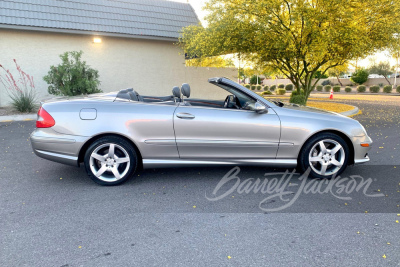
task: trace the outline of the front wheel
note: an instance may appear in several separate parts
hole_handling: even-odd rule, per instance
[[[137,153],[130,143],[122,138],[114,136],[106,136],[97,140],[90,145],[85,154],[84,161],[87,174],[92,180],[101,185],[117,185],[125,182],[128,178],[134,174],[137,168]]]
[[[299,163],[300,167],[303,172],[310,168],[310,175],[315,178],[331,178],[340,175],[346,168],[348,164],[350,154],[348,145],[341,137],[335,134],[327,133],[323,133],[313,137],[307,141],[300,154],[299,159]]]

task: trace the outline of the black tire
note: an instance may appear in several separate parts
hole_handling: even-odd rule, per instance
[[[315,178],[330,179],[339,176],[345,170],[347,166],[349,161],[350,151],[348,146],[346,142],[339,136],[335,134],[331,133],[321,133],[309,139],[305,144],[300,152],[298,160],[298,166],[303,174],[310,168],[310,172],[309,176]],[[328,152],[324,154],[317,149],[321,145],[317,145],[322,141],[328,150],[330,144],[335,146],[335,141],[342,146],[343,152],[341,149],[334,155]],[[328,166],[324,175],[321,174],[323,164],[330,164],[331,162],[338,163],[342,163],[342,165],[340,166],[332,164]],[[313,161],[313,163],[309,162],[313,159],[317,158],[321,161]],[[335,173],[330,174],[329,171],[330,170]],[[313,153],[310,152],[313,148]],[[322,168],[318,170],[320,166]],[[314,158],[309,158],[312,156]]]
[[[125,182],[137,171],[138,163],[138,155],[134,147],[127,141],[121,137],[113,136],[105,136],[94,141],[85,152],[84,161],[85,168],[88,175],[92,180],[98,184],[108,186],[118,185]],[[111,157],[109,155],[113,148],[114,152]],[[101,160],[93,157],[94,156],[98,157],[102,156]],[[119,160],[127,160],[124,162],[116,162]],[[99,177],[95,175],[99,173]]]

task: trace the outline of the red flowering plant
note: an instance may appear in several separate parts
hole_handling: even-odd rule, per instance
[[[20,112],[33,112],[36,108],[36,92],[33,77],[24,72],[18,64],[14,58],[14,62],[18,73],[18,77],[16,79],[10,71],[0,64],[0,82],[5,88],[9,97],[14,108]]]

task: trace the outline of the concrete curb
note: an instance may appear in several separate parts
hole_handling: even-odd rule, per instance
[[[0,116],[0,122],[4,122],[19,121],[30,121],[38,119],[36,114],[25,114],[23,115],[16,115]]]
[[[346,116],[350,116],[355,115],[359,113],[359,108],[355,106],[353,106],[353,110],[342,112],[339,114]]]

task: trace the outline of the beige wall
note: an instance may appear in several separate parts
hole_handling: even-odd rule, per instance
[[[285,84],[293,83],[288,79],[278,79],[274,80],[270,79],[265,79],[264,81],[263,79],[263,84],[268,86],[273,85]],[[381,83],[385,85],[388,85],[387,79],[383,78],[369,78],[366,83],[363,84],[367,86],[378,85]],[[345,78],[341,79],[340,80],[344,87],[345,86],[350,85],[355,85],[355,83],[351,82],[350,79],[343,79]],[[332,85],[339,85],[338,79],[334,78],[330,78],[327,80],[330,80]],[[394,78],[390,78],[389,80],[392,85],[394,84]],[[323,79],[318,82],[318,84],[321,84],[324,80],[328,79]],[[396,82],[398,84],[400,84],[400,79],[398,78]]]
[[[38,94],[40,98],[48,97],[47,85],[41,78],[48,73],[50,65],[56,65],[61,62],[59,55],[67,51],[77,51],[81,50],[84,52],[83,59],[92,67],[99,70],[102,90],[106,92],[132,87],[142,95],[170,95],[173,86],[186,82],[191,85],[193,97],[220,98],[227,94],[206,83],[208,78],[218,76],[223,76],[233,79],[237,76],[237,69],[197,68],[192,68],[185,67],[184,57],[180,54],[181,50],[171,42],[137,39],[102,37],[102,44],[96,44],[92,42],[94,36],[61,34],[26,31],[12,31],[0,29],[0,64],[16,73],[13,61],[14,57],[25,72],[33,76]],[[8,104],[9,100],[4,87],[0,85],[0,107]]]

